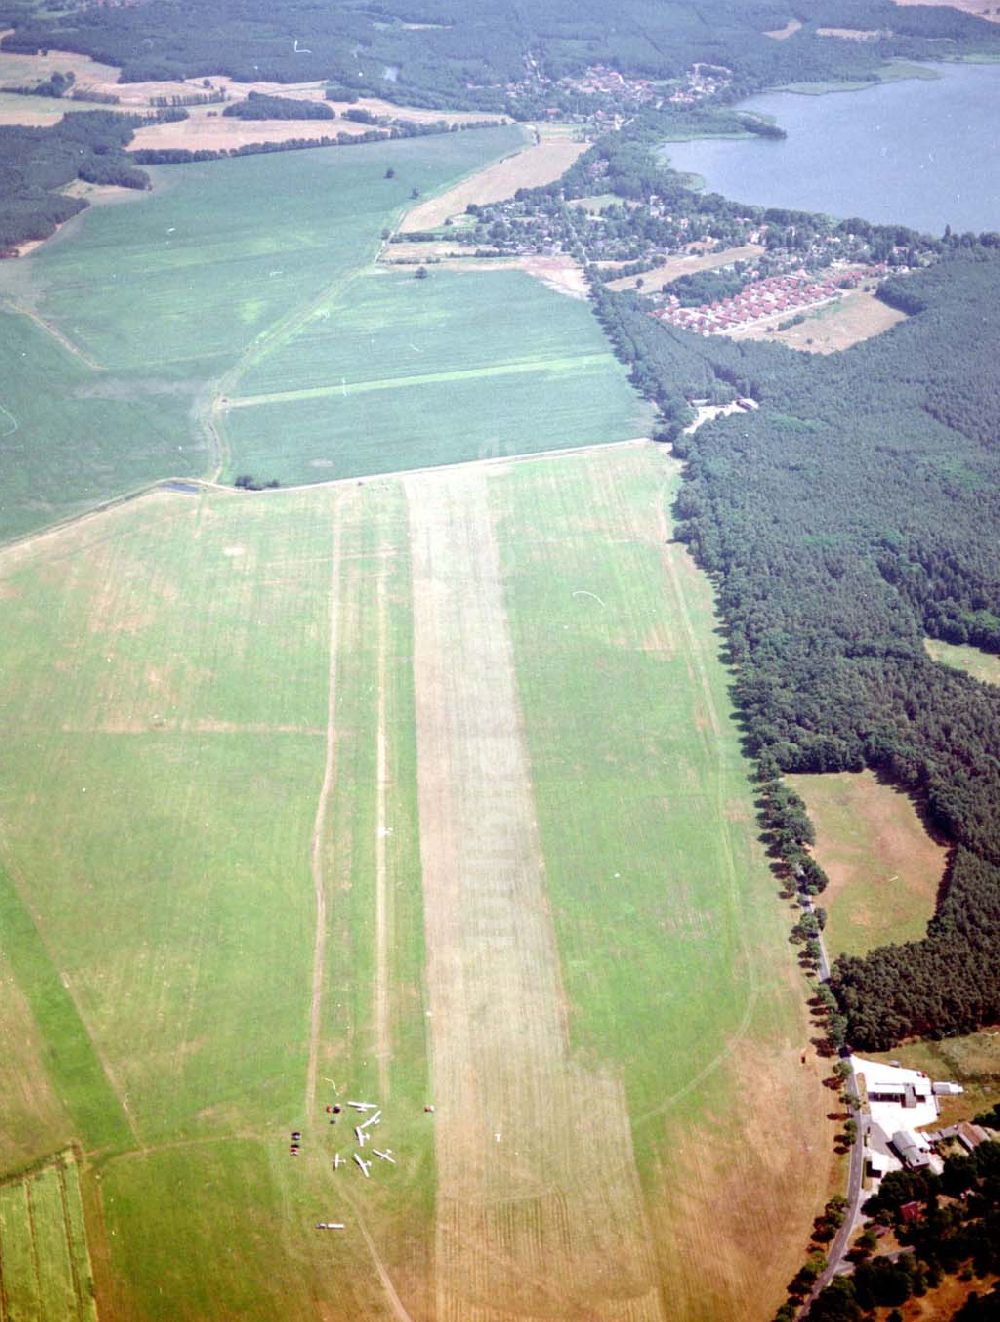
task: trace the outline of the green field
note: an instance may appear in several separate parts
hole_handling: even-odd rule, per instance
[[[950,644],[939,640],[927,638],[924,642],[925,650],[933,660],[965,673],[982,682],[992,684],[1000,684],[1000,657],[972,646]]]
[[[426,282],[371,267],[383,229],[397,221],[413,190],[430,194],[503,154],[523,140],[514,126],[345,149],[317,149],[154,170],[154,193],[124,195],[128,205],[97,205],[68,224],[58,239],[0,270],[0,540],[22,535],[166,476],[252,475],[294,484],[481,457],[625,439],[648,431],[650,411],[636,398],[588,308],[516,272],[434,273]]]
[[[636,398],[587,305],[552,292],[527,275],[509,271],[456,273],[432,268],[432,276],[421,282],[408,273],[374,269],[329,297],[294,334],[266,346],[234,384],[231,407],[220,424],[228,444],[230,475],[241,470],[294,483],[419,467],[469,458],[550,450],[631,438],[649,429],[649,412]]]
[[[63,1160],[22,1177],[0,1183],[0,1275],[3,1318],[12,1322],[47,1322],[51,1319],[63,1322],[97,1322],[92,1275],[85,1234],[77,1165],[71,1158]]]
[[[5,495],[0,510],[0,540],[22,534],[160,477],[211,473],[219,458],[208,428],[210,405],[223,379],[256,344],[288,331],[374,258],[382,229],[397,220],[414,189],[429,194],[511,150],[522,139],[522,129],[510,127],[342,149],[316,149],[156,170],[153,194],[126,194],[130,204],[94,207],[68,224],[58,239],[0,270],[0,477]],[[289,445],[280,424],[269,440],[275,452],[287,457]]]
[[[384,1306],[383,1270],[415,1318],[433,1309],[439,1137],[456,1121],[430,1064],[427,969],[440,937],[424,931],[416,721],[433,690],[415,691],[412,525],[417,489],[392,479],[295,492],[149,496],[0,557],[6,959],[43,1038],[22,1050],[20,1068],[63,1100],[69,1118],[51,1118],[45,1141],[81,1141],[104,1228],[96,1279],[100,1309],[142,1318],[279,1317],[375,1318]],[[822,1097],[798,1059],[808,1032],[773,885],[755,843],[750,794],[716,650],[710,592],[681,550],[662,541],[676,469],[650,445],[483,469],[500,558],[501,582],[536,808],[553,942],[569,1008],[568,1067],[621,1081],[659,1282],[684,1318],[763,1317],[774,1304],[826,1188],[826,1162],[799,1156],[821,1131]],[[323,1106],[357,1094],[377,1099],[385,1114],[377,1138],[397,1155],[366,1183],[355,1168],[331,1172],[332,1153],[352,1151],[346,1126],[329,1127]],[[317,983],[314,831],[326,921]],[[443,499],[466,478],[424,475]],[[12,1032],[17,1002],[4,1001],[0,1041]],[[710,1226],[716,1244],[708,1267],[696,1248]],[[457,586],[464,566],[448,561],[434,571]],[[303,1156],[288,1156],[290,1128],[303,1129]],[[350,1224],[344,1236],[314,1230],[326,1218]],[[312,1041],[310,1001],[319,987],[319,1012]]]

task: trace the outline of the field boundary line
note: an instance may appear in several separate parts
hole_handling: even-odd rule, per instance
[[[13,299],[1,298],[0,307],[16,315],[24,316],[58,343],[62,349],[78,360],[84,363],[92,372],[105,372],[105,367],[69,338],[64,332],[34,309]]]
[[[465,369],[383,378],[352,383],[330,384],[285,391],[228,398],[226,408],[232,410],[302,402],[340,395],[344,397],[422,385],[531,373],[550,372],[569,373],[592,364],[604,364],[615,361],[613,353],[604,351],[567,357],[519,361]]]
[[[483,456],[441,464],[347,476],[314,483],[305,483],[252,491],[238,490],[215,479],[183,475],[166,476],[102,501],[89,509],[64,517],[45,527],[13,538],[0,545],[0,560],[8,550],[31,546],[121,506],[156,493],[183,495],[221,494],[241,499],[270,498],[282,494],[329,490],[356,485],[360,482],[388,481],[482,466],[501,466],[508,463],[525,463],[618,448],[657,445],[649,436],[641,436],[618,440],[593,442],[583,445],[530,452]]]
[[[340,606],[341,520],[334,516],[330,576],[328,645],[329,651],[327,717],[324,772],[310,842],[310,864],[313,881],[316,907],[316,930],[314,942],[310,1011],[309,1048],[305,1096],[305,1114],[307,1121],[314,1108],[317,1076],[325,956],[327,915],[325,870],[323,865],[324,835],[329,804],[336,771],[336,751],[337,671]]]

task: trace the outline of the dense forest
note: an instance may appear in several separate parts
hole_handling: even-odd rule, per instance
[[[687,470],[676,508],[678,534],[717,583],[748,746],[763,766],[801,773],[874,768],[919,796],[931,822],[954,846],[947,887],[925,940],[837,961],[833,981],[854,1047],[882,1050],[905,1035],[966,1031],[1000,1017],[1000,693],[927,659],[922,637],[968,638],[1000,651],[1000,556],[992,530],[1000,517],[1000,439],[982,420],[997,417],[999,388],[992,351],[1000,332],[1000,249],[989,242],[954,246],[936,266],[909,278],[923,310],[891,332],[833,357],[802,357],[780,346],[695,336],[652,321],[638,298],[595,288],[599,312],[638,386],[661,405]],[[690,396],[719,397],[720,389],[759,400],[760,410],[717,420],[690,436],[677,434]]]
[[[983,1279],[1000,1273],[1000,1143],[988,1141],[971,1153],[948,1157],[940,1177],[924,1170],[892,1172],[885,1177],[877,1194],[866,1201],[865,1214],[873,1220],[853,1253],[856,1260],[854,1274],[838,1277],[818,1295],[808,1314],[812,1322],[859,1322],[875,1308],[896,1308],[939,1284],[943,1275],[965,1270]],[[974,1291],[955,1317],[972,1322],[1000,1317],[1000,1287],[986,1293]],[[905,1250],[894,1258],[874,1254],[881,1228],[891,1228]],[[799,1311],[793,1303],[777,1316],[794,1318]]]
[[[56,226],[86,207],[82,200],[56,191],[77,178],[91,182],[143,189],[149,186],[148,175],[130,159],[124,150],[140,120],[108,111],[94,111],[69,114],[53,127],[0,126],[0,255],[7,255],[22,243],[46,238],[54,232]]]
[[[298,120],[317,119],[332,120],[336,117],[335,112],[325,101],[321,102],[268,95],[251,90],[246,99],[228,103],[222,112],[224,116],[256,121],[269,120]]]
[[[647,0],[621,0],[610,12],[605,0],[542,0],[528,7],[509,0],[474,6],[463,0],[337,0],[320,7],[307,0],[284,0],[280,6],[258,0],[205,0],[194,11],[188,0],[160,0],[117,7],[89,6],[47,15],[26,0],[8,0],[0,6],[0,24],[16,29],[2,44],[7,50],[70,49],[122,67],[124,80],[170,79],[222,74],[245,80],[302,81],[330,78],[348,89],[374,91],[400,102],[434,106],[459,105],[533,115],[537,110],[530,83],[578,73],[588,65],[604,63],[643,78],[678,78],[696,62],[709,62],[735,71],[731,95],[779,82],[873,77],[886,58],[936,58],[965,50],[1000,51],[1000,30],[950,8],[899,8],[887,0],[690,0],[684,4],[650,5]],[[868,42],[835,41],[816,35],[821,26],[874,30],[883,35]],[[788,41],[774,41],[763,34],[782,28],[793,18],[803,25]]]

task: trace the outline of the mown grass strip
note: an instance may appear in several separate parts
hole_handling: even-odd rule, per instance
[[[31,917],[6,870],[0,867],[0,940],[45,1041],[45,1065],[54,1086],[76,1126],[79,1139],[89,1148],[129,1146],[131,1139],[129,1125],[72,998],[67,991]]]

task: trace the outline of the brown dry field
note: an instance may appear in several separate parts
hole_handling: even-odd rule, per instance
[[[885,942],[919,938],[933,913],[946,864],[948,850],[928,835],[907,795],[879,782],[871,772],[787,776],[788,783],[801,795],[816,829],[815,855],[831,879],[819,902],[829,913],[826,939],[832,956],[841,953],[861,954]]]
[[[400,230],[403,234],[437,228],[449,218],[464,212],[469,203],[483,205],[509,199],[521,188],[534,187],[549,183],[560,177],[586,149],[587,144],[565,136],[544,136],[540,143],[527,145],[520,151],[477,172],[445,192],[415,206],[403,219]]]
[[[878,30],[866,30],[832,27],[823,27],[816,30],[818,36],[826,37],[859,42],[865,42],[875,40],[884,35]]]
[[[525,271],[553,290],[578,298],[587,298],[587,286],[582,269],[573,258],[565,255],[491,258],[477,258],[466,255],[470,251],[448,243],[428,244],[404,244],[388,247],[381,260],[384,265],[411,265],[431,258],[439,260],[450,271],[469,271],[484,272],[515,269]]]
[[[358,137],[372,127],[343,120],[291,120],[249,121],[221,116],[222,107],[196,107],[190,109],[190,117],[187,121],[151,125],[138,129],[130,145],[132,149],[229,149],[260,142],[275,143],[296,139],[319,140],[325,137],[336,138],[339,133]]]
[[[407,480],[412,542],[418,786],[433,1071],[437,1110],[436,1315],[440,1322],[503,1322],[513,1315],[598,1321],[664,1322],[653,1249],[632,1152],[629,1119],[621,1083],[613,1075],[585,1070],[570,1057],[566,1007],[546,889],[496,541],[484,470],[473,468]]]
[[[801,29],[803,23],[799,20],[794,18],[789,20],[784,28],[766,31],[764,35],[774,40],[782,41],[788,39]]]
[[[995,0],[895,0],[893,2],[902,6],[927,3],[941,7],[951,7],[961,11],[981,18],[991,22],[1000,22],[1000,7]]]
[[[51,49],[46,55],[39,54],[29,55],[0,51],[0,83],[31,83],[48,79],[55,71],[75,73],[77,87],[82,88],[94,87],[104,91],[107,84],[116,84],[120,71],[113,66],[101,63],[85,55]],[[11,30],[0,31],[0,40]]]
[[[806,315],[805,321],[786,330],[778,330],[774,318],[740,333],[740,338],[775,340],[802,352],[826,354],[837,352],[880,334],[905,320],[906,315],[882,302],[869,290],[861,289],[846,293],[837,303],[825,305]],[[777,318],[778,322],[787,320],[790,313],[784,312]]]
[[[620,278],[609,282],[607,287],[613,290],[635,289],[637,280],[642,280],[645,288],[653,288],[687,274],[714,269],[739,260],[748,260],[761,254],[764,250],[760,245],[750,244],[717,252],[699,254],[693,253],[669,258],[660,265],[640,275]]]

